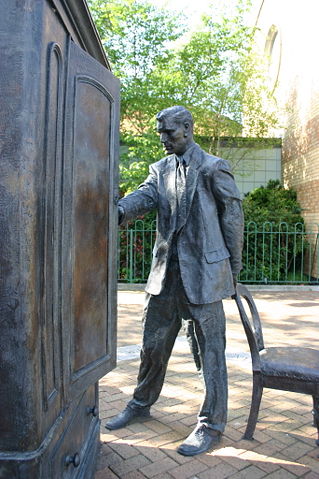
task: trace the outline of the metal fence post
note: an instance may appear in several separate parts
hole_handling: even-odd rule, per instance
[[[132,283],[133,281],[133,229],[130,229],[129,232],[129,283]]]

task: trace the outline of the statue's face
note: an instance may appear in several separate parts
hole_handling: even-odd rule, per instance
[[[167,117],[160,121],[157,122],[157,130],[160,136],[160,140],[165,150],[166,154],[173,154],[182,155],[186,150],[191,138],[190,129],[189,123],[185,122],[183,123],[175,120],[174,117]]]

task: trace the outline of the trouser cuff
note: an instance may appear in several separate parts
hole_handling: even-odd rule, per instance
[[[225,429],[225,425],[223,424],[218,424],[209,422],[207,418],[203,417],[198,417],[198,424],[205,425],[207,428],[215,430],[221,432],[219,433],[223,433]]]
[[[150,410],[150,406],[146,405],[144,405],[140,403],[134,399],[132,399],[132,400],[128,402],[127,406],[134,410],[141,411],[143,410],[144,411]]]

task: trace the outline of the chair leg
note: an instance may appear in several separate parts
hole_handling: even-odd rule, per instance
[[[316,441],[316,443],[319,447],[319,397],[313,396],[313,419],[314,419],[313,423],[314,425],[317,429],[318,437]]]
[[[250,412],[247,425],[246,430],[244,434],[243,439],[252,440],[256,425],[263,391],[263,388],[261,375],[254,372],[253,375],[253,383],[252,398]]]

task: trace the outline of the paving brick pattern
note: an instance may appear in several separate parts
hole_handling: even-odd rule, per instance
[[[224,478],[241,479],[285,479],[296,478],[319,479],[319,448],[315,445],[316,433],[311,416],[312,400],[311,396],[267,389],[264,392],[254,441],[242,440],[249,410],[251,395],[251,372],[249,359],[228,355],[229,393],[229,416],[224,436],[217,449],[195,457],[185,457],[178,454],[175,449],[191,431],[196,422],[196,416],[202,396],[202,386],[185,341],[181,341],[176,344],[170,361],[165,384],[160,398],[152,409],[152,418],[135,423],[117,431],[107,431],[104,426],[106,421],[124,408],[134,389],[139,358],[120,361],[116,369],[100,380],[101,445],[95,479],[220,479]],[[319,348],[319,314],[318,292],[289,292],[259,292],[254,294],[264,325],[265,343],[273,345],[292,344]],[[120,292],[119,297],[119,346],[128,346],[130,336],[134,345],[140,337],[141,327],[139,319],[142,311],[143,295],[137,292],[130,293]],[[233,301],[225,301],[225,309],[228,320],[228,351],[241,353],[249,351]]]

